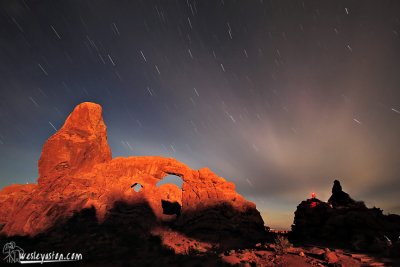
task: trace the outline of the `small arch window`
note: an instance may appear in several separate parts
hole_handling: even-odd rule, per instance
[[[143,186],[139,183],[133,183],[135,184],[131,185],[131,189],[132,187],[135,192],[140,192],[142,190]]]
[[[161,179],[156,185],[158,187],[164,184],[173,184],[177,185],[181,190],[182,188],[183,181],[182,178],[176,175],[169,174]]]

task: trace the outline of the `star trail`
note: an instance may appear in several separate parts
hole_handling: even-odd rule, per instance
[[[400,187],[400,4],[396,1],[192,1],[102,1],[1,1],[0,13],[0,187],[15,183],[31,183],[37,180],[37,164],[44,141],[58,130],[75,105],[85,101],[101,103],[113,157],[133,155],[158,155],[175,158],[194,168],[207,167],[236,184],[238,192],[256,203],[267,225],[280,228],[289,228],[296,205],[314,191],[321,200],[328,200],[333,180],[339,179],[347,193],[356,199],[364,200],[368,206],[378,206],[389,212],[400,212],[398,195]]]

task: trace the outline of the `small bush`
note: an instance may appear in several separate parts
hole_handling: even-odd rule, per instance
[[[286,237],[278,235],[274,242],[275,246],[275,252],[280,255],[288,253],[287,252],[287,251],[292,245]]]
[[[187,253],[189,255],[196,255],[201,254],[201,251],[196,247],[194,247],[190,246]]]

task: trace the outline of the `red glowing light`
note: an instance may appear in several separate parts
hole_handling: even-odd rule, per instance
[[[316,198],[316,193],[312,192],[311,194],[311,198]]]

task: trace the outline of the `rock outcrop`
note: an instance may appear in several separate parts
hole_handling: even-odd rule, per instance
[[[330,215],[331,210],[330,205],[316,198],[312,198],[301,202],[297,207],[295,212],[294,223],[292,226],[292,232],[298,240],[302,240],[311,238],[321,231],[321,226],[323,226],[328,219]]]
[[[357,250],[378,252],[391,249],[390,240],[396,241],[400,233],[400,216],[396,215],[384,215],[382,210],[375,208],[367,208],[363,202],[354,201],[347,193],[343,192],[339,181],[335,181],[332,191],[332,195],[329,199],[327,203],[315,198],[308,199],[300,203],[296,208],[294,222],[292,226],[292,238],[297,241],[311,241],[324,242],[335,245],[347,246]]]
[[[82,210],[94,208],[98,222],[102,223],[116,204],[121,202],[131,205],[146,203],[151,209],[157,223],[172,222],[176,228],[188,235],[210,236],[218,240],[226,240],[227,236],[236,238],[242,241],[248,241],[259,238],[264,232],[264,223],[254,203],[247,201],[235,191],[235,185],[218,176],[208,169],[193,170],[184,164],[174,159],[154,156],[119,158],[112,159],[107,140],[106,127],[102,118],[102,107],[93,103],[82,103],[74,109],[61,129],[45,142],[39,162],[39,173],[38,184],[11,185],[0,191],[0,222],[3,226],[0,233],[7,236],[22,235],[34,236],[44,232],[58,222],[66,220]],[[164,185],[159,187],[155,184],[170,174],[178,176],[183,180],[182,190],[174,185]],[[137,183],[142,187],[137,193],[133,188]]]
[[[41,156],[38,163],[39,173],[38,183],[41,185],[47,182],[52,183],[56,180],[67,175],[72,175],[77,172],[89,172],[95,164],[107,162],[112,159],[111,150],[107,141],[106,127],[102,117],[102,109],[100,105],[92,103],[82,103],[75,108],[73,112],[69,115],[61,129],[48,139],[44,145]]]
[[[340,183],[338,180],[335,180],[334,183],[332,190],[332,194],[328,201],[329,204],[336,208],[343,206],[343,207],[347,207],[358,204],[347,194],[347,193],[343,191]]]

